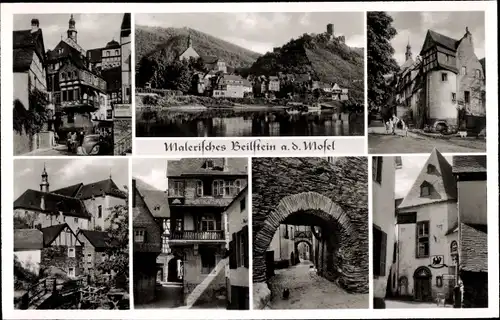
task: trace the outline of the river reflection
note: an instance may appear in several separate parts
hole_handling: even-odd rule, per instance
[[[349,116],[329,111],[291,115],[282,110],[248,111],[225,110],[221,111],[210,110],[199,112],[174,112],[164,111],[148,114],[137,112],[137,136],[142,137],[232,137],[255,136],[355,136],[364,135],[364,120],[362,114]]]

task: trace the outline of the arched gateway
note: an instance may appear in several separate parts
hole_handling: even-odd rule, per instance
[[[334,237],[337,243],[335,246],[327,238],[325,247],[331,252],[325,262],[326,268],[324,276],[333,280],[339,277],[339,284],[345,284],[346,289],[352,288],[352,281],[357,282],[362,279],[355,279],[356,275],[359,275],[360,268],[350,264],[348,254],[350,243],[357,240],[357,233],[352,224],[348,215],[343,211],[341,207],[327,197],[315,192],[305,192],[288,196],[283,198],[264,222],[262,227],[259,232],[255,235],[253,255],[254,259],[254,282],[262,282],[266,280],[265,267],[265,253],[277,229],[281,223],[292,221],[299,215],[307,215],[309,221],[322,221],[323,227],[328,228],[334,232],[325,232],[324,236],[329,235]]]

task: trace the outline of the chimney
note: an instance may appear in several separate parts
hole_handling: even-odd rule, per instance
[[[34,33],[38,31],[39,29],[39,20],[35,18],[31,20],[31,33]]]
[[[40,207],[43,212],[46,209],[45,204],[45,197],[43,193],[41,197]]]

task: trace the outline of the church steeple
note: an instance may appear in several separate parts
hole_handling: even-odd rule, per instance
[[[410,44],[409,38],[408,37],[408,42],[406,48],[405,57],[405,61],[409,61],[407,60],[412,59],[411,45]]]
[[[190,33],[188,36],[188,48],[192,47],[192,39]]]
[[[44,162],[44,166],[43,171],[41,175],[40,191],[43,192],[49,192],[49,185],[48,178],[48,174],[46,170],[45,164]]]
[[[68,38],[72,39],[76,44],[77,42],[77,36],[76,23],[74,19],[74,18],[72,13],[69,22],[69,26],[67,32],[67,34]]]

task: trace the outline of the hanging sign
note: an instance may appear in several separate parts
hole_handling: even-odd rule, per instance
[[[430,263],[428,266],[434,269],[439,269],[447,266],[448,265],[444,264],[444,256],[442,255],[435,255],[430,257]]]

